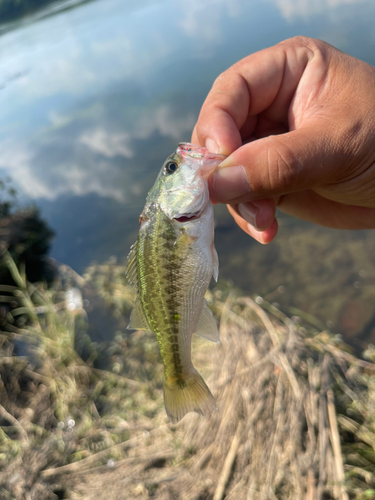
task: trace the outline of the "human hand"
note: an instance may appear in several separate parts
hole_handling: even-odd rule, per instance
[[[246,57],[231,67],[217,78],[202,107],[191,141],[206,146],[211,152],[229,155],[209,177],[210,196],[214,202],[226,203],[237,224],[246,232],[262,243],[270,243],[277,233],[277,222],[275,218],[275,207],[290,215],[328,227],[348,229],[367,229],[375,227],[375,68],[338,50],[322,41],[301,37],[296,37]]]

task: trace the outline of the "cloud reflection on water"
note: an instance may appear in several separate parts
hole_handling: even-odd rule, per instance
[[[275,4],[276,4],[283,18],[289,21],[295,20],[298,18],[307,19],[312,16],[318,14],[328,14],[330,9],[335,9],[340,6],[361,4],[368,3],[370,0],[292,0],[268,0]]]
[[[225,17],[234,18],[244,14],[244,10],[243,5],[240,0],[220,0],[216,2],[209,0],[204,1],[200,0],[189,0],[183,3],[183,12],[177,23],[186,35],[196,40],[200,40],[204,39],[206,44],[212,42],[217,42],[223,39],[225,28]]]
[[[126,202],[129,195],[142,194],[138,182],[139,170],[135,171],[127,166],[127,161],[135,156],[135,143],[149,138],[156,134],[161,137],[171,137],[176,141],[193,127],[196,118],[192,112],[185,117],[176,114],[172,106],[163,105],[141,114],[135,122],[132,130],[126,131],[114,125],[107,129],[104,124],[93,127],[87,119],[85,124],[78,127],[83,130],[74,138],[74,131],[78,125],[68,116],[57,116],[53,114],[53,127],[35,142],[21,145],[15,141],[9,140],[3,143],[0,153],[0,168],[12,173],[12,176],[24,194],[33,199],[45,198],[52,201],[59,196],[68,194],[80,196],[92,193],[111,198],[122,203]],[[131,189],[134,183],[135,189]]]
[[[84,131],[77,141],[83,144],[89,149],[94,152],[110,158],[112,158],[118,155],[123,156],[130,159],[134,154],[129,145],[131,139],[130,134],[126,132],[110,133],[101,126],[94,129]]]

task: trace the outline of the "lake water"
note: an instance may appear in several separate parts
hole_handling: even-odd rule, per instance
[[[19,193],[20,202],[37,204],[56,233],[51,255],[80,272],[93,260],[101,262],[113,255],[123,261],[136,237],[139,219],[146,195],[162,163],[180,141],[189,141],[200,107],[216,76],[242,57],[295,35],[304,35],[322,39],[375,66],[375,2],[371,0],[217,0],[163,1],[97,0],[84,3],[55,3],[52,10],[0,29],[0,177],[10,176]],[[274,243],[265,247],[253,241],[236,227],[224,207],[216,207],[216,242],[221,265],[221,277],[250,293],[256,293],[277,304],[289,314],[309,313],[317,317],[321,324],[358,341],[374,341],[375,266],[374,231],[347,232],[323,229],[280,215],[280,232]]]

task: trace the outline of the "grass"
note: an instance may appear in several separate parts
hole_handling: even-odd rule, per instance
[[[215,345],[197,337],[193,343],[193,360],[217,399],[219,410],[207,419],[190,413],[176,426],[168,423],[163,405],[162,390],[163,374],[155,338],[146,332],[119,332],[104,348],[92,342],[86,335],[87,321],[83,307],[70,308],[67,293],[71,287],[89,287],[107,303],[115,316],[128,316],[134,297],[124,279],[124,267],[112,260],[101,265],[92,265],[82,278],[68,271],[49,289],[42,284],[31,285],[6,253],[5,261],[17,286],[0,286],[3,306],[0,313],[0,499],[129,499],[154,497],[160,499],[283,499],[353,499],[375,499],[375,350],[370,345],[365,354],[368,360],[356,358],[338,336],[320,330],[314,318],[289,318],[266,301],[243,296],[224,283],[209,292],[207,298],[220,324],[221,345]],[[107,369],[100,369],[98,362],[105,355]]]

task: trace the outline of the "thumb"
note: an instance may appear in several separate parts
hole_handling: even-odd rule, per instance
[[[259,199],[274,198],[286,194],[314,188],[329,183],[335,183],[338,179],[338,173],[342,177],[346,173],[344,167],[348,160],[348,156],[337,146],[336,141],[326,131],[322,131],[322,124],[318,126],[311,126],[280,135],[259,139],[242,146],[222,162],[209,178],[210,196],[214,202],[227,203],[236,203]]]

